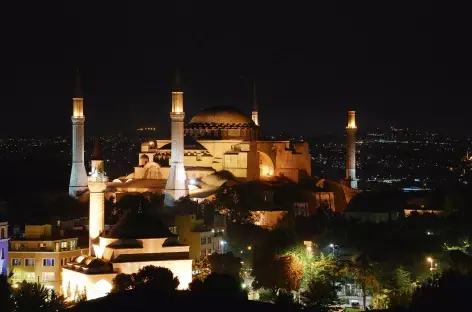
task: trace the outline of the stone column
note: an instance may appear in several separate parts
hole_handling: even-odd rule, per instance
[[[348,111],[348,124],[346,128],[347,136],[346,146],[347,150],[346,167],[346,181],[351,188],[357,188],[356,167],[356,134],[357,128],[355,120],[355,111]]]
[[[72,116],[72,164],[69,188],[69,194],[72,196],[77,196],[87,190],[87,176],[84,163],[84,127],[85,117],[82,115],[78,115],[76,116]],[[80,99],[74,99],[74,114],[77,114],[76,107],[76,100]],[[82,110],[79,111],[82,113]]]
[[[171,166],[165,190],[165,202],[167,206],[173,206],[177,200],[188,195],[188,187],[184,164],[184,119],[185,115],[183,107],[183,93],[180,88],[180,82],[177,76],[176,86],[172,93],[172,110],[170,114],[171,122]]]
[[[94,244],[98,244],[98,238],[105,228],[105,209],[104,205],[105,201],[105,191],[107,186],[108,178],[103,175],[99,176],[90,176],[88,179],[88,187],[90,191],[89,214],[89,256],[97,256],[93,247]]]

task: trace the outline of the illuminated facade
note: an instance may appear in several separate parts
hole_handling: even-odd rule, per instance
[[[52,227],[52,225],[47,224],[45,225],[25,225],[25,237],[21,239],[13,239],[10,241],[9,262],[9,270],[13,269],[12,283],[20,283],[25,280],[28,282],[38,282],[48,288],[54,289],[59,292],[61,291],[61,268],[65,263],[69,262],[76,257],[87,253],[87,249],[81,249],[78,245],[78,237],[65,235],[59,230]]]
[[[78,74],[77,76],[76,86],[73,99],[73,114],[71,118],[72,122],[72,164],[69,188],[69,194],[75,197],[80,195],[87,190],[87,176],[84,163],[84,126],[85,118],[83,108],[83,97]]]
[[[356,168],[356,134],[357,128],[355,118],[355,111],[348,111],[348,123],[346,128],[347,136],[346,146],[347,150],[346,165],[346,182],[348,186],[354,189],[358,188],[357,187]]]
[[[203,256],[211,255],[214,251],[213,236],[214,231],[206,227],[203,220],[197,220],[195,215],[177,215],[175,219],[175,224],[177,227],[177,232],[179,236],[179,242],[183,244],[189,245],[190,258],[194,259],[198,259]]]
[[[6,275],[8,272],[9,261],[7,260],[9,259],[8,254],[9,245],[8,247],[9,242],[8,233],[8,222],[4,221],[0,221],[0,275]]]
[[[175,84],[172,93],[172,110],[170,114],[171,122],[171,152],[170,170],[167,179],[165,190],[165,200],[167,206],[173,206],[176,200],[186,196],[188,193],[187,178],[184,165],[184,119],[185,115],[183,107],[183,92],[180,87],[180,78],[177,73]]]
[[[140,213],[128,213],[105,234],[104,229],[104,194],[107,183],[107,178],[98,151],[96,151],[93,158],[92,169],[89,179],[90,201],[89,230],[89,238],[90,244],[89,255],[78,257],[65,264],[62,270],[62,287],[63,293],[67,300],[73,300],[84,293],[89,300],[104,296],[111,291],[113,278],[119,273],[131,274],[136,273],[145,266],[150,265],[167,268],[173,272],[174,276],[179,278],[179,289],[186,289],[192,279],[192,261],[189,257],[189,246],[180,244],[177,235],[170,232],[168,227],[153,216]]]

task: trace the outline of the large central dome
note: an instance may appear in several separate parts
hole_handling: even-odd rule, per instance
[[[193,117],[185,127],[185,135],[193,137],[197,139],[236,139],[249,140],[258,138],[259,127],[254,123],[252,119],[234,108],[228,107],[213,107],[201,111]]]
[[[219,124],[228,125],[243,125],[250,126],[255,125],[253,121],[247,116],[235,109],[230,107],[213,107],[201,111],[197,114],[190,120],[189,124],[212,124],[221,125]]]

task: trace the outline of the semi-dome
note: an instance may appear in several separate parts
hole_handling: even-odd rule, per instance
[[[190,120],[189,124],[213,124],[220,125],[218,124],[231,125],[255,125],[251,118],[247,116],[239,111],[233,108],[229,107],[212,107],[201,111],[197,114]]]
[[[177,236],[170,232],[169,228],[159,219],[146,213],[129,212],[117,222],[106,235],[105,238],[126,239],[140,239],[163,238],[169,238]]]

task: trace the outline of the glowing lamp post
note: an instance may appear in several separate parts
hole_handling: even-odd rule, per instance
[[[432,257],[428,257],[427,260],[430,264],[430,270],[432,273],[433,269],[434,271],[433,264],[434,261]]]

